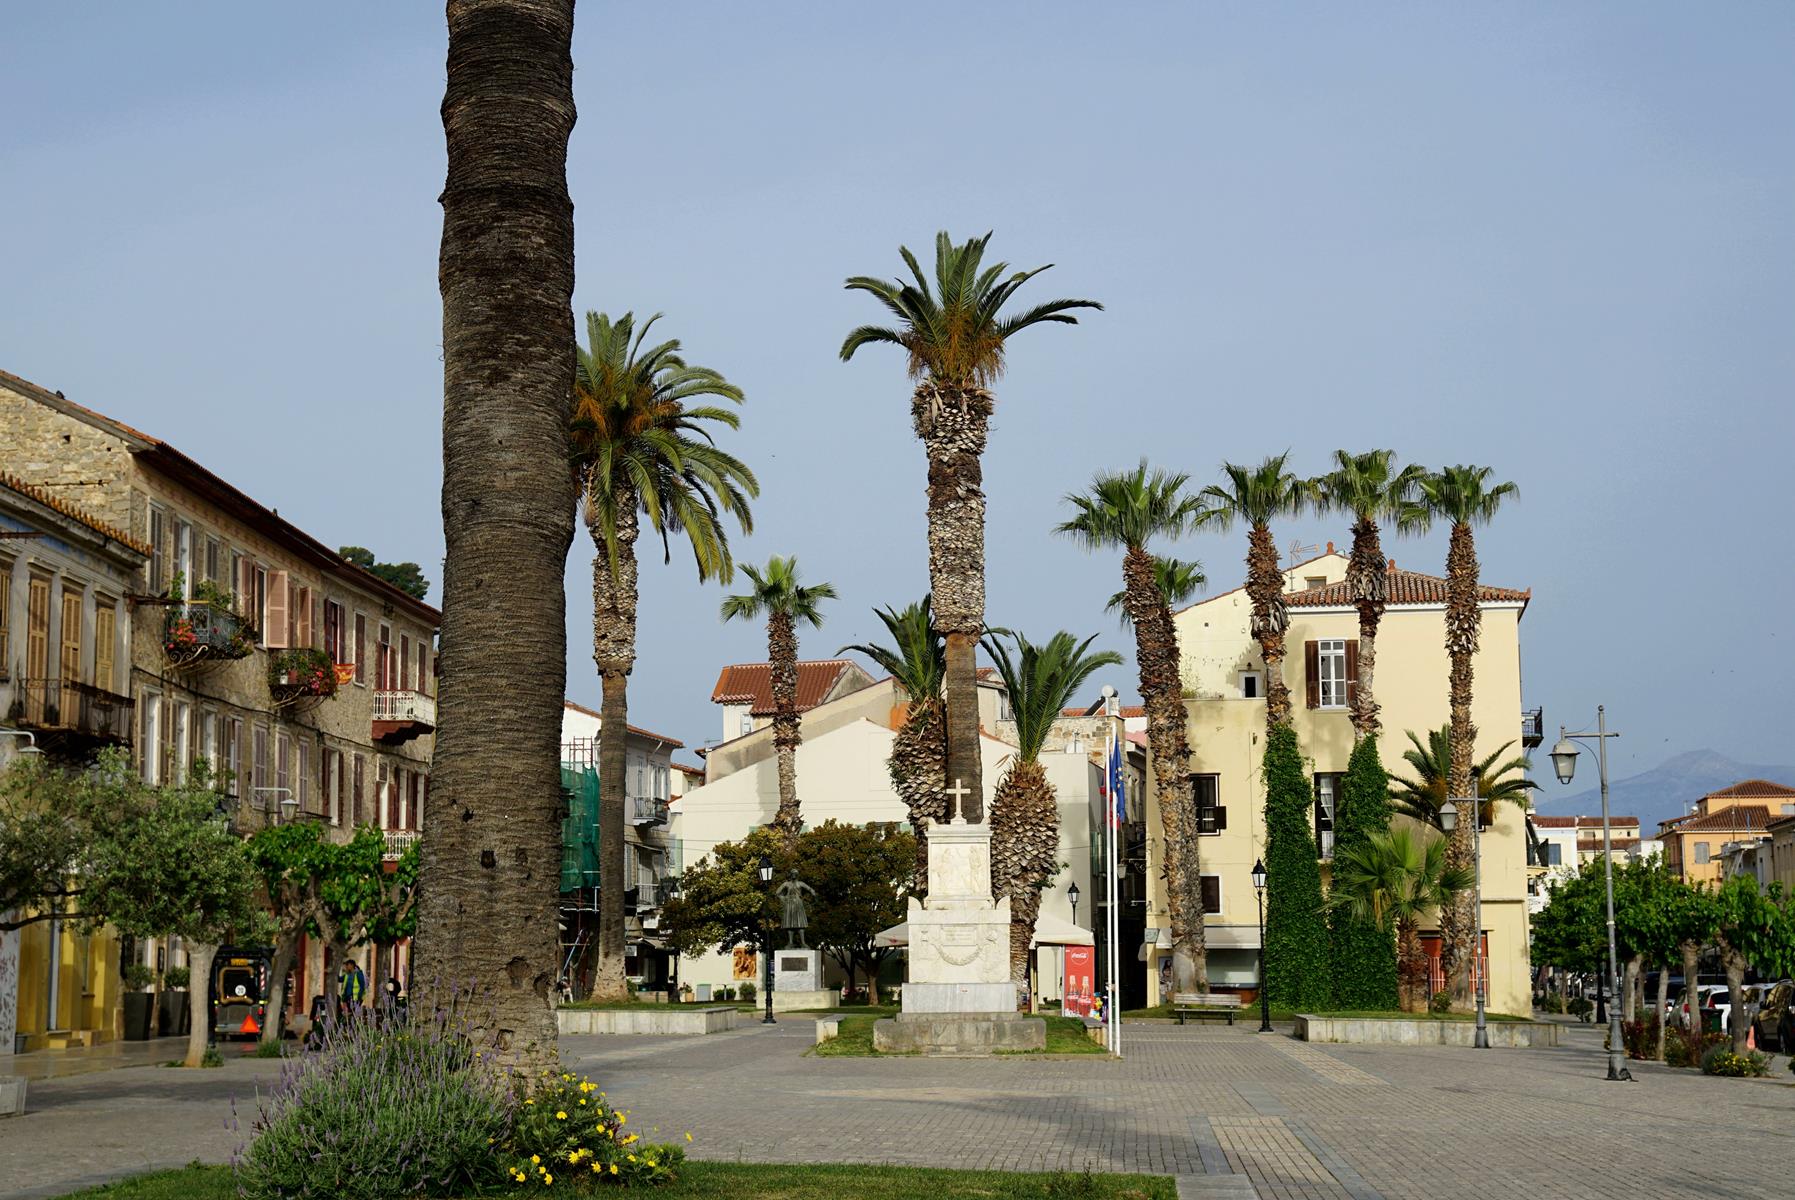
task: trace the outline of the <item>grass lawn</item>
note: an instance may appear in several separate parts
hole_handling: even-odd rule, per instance
[[[1475,1013],[1408,1013],[1397,1011],[1313,1011],[1305,1015],[1332,1018],[1396,1019],[1420,1020],[1475,1021]],[[1123,1019],[1176,1019],[1169,1004],[1151,1008],[1123,1011]],[[1256,1022],[1260,1015],[1259,1007],[1255,1006],[1244,1006],[1236,1012],[1236,1025],[1246,1021]],[[1485,1014],[1487,1022],[1507,1022],[1532,1021],[1532,1017],[1490,1012]],[[1273,1021],[1288,1022],[1293,1020],[1299,1011],[1273,1006],[1270,1014]],[[1226,1010],[1204,1008],[1204,1012],[1221,1012]]]
[[[932,1200],[1176,1200],[1171,1178],[1135,1175],[1038,1174],[959,1171],[836,1164],[813,1166],[687,1162],[678,1181],[666,1187],[641,1190],[640,1195],[680,1200],[832,1200],[907,1200],[926,1195]],[[219,1166],[191,1166],[184,1169],[140,1176],[70,1196],[111,1200],[236,1200],[230,1168]],[[505,1194],[542,1194],[540,1190]]]
[[[1411,1013],[1396,1011],[1325,1011],[1306,1014],[1323,1018],[1461,1021],[1475,1021],[1475,1013],[1435,1013],[1429,1012]],[[1531,1021],[1532,1018],[1486,1011],[1486,1023]]]
[[[1045,1051],[999,1051],[998,1054],[1023,1056],[1042,1053],[1055,1054],[1102,1054],[1106,1051],[1101,1044],[1091,1041],[1082,1022],[1077,1018],[1044,1016],[1047,1025]],[[873,1025],[877,1018],[857,1013],[842,1022],[840,1032],[836,1038],[816,1046],[813,1051],[817,1056],[874,1056],[880,1054],[873,1047]]]
[[[759,1014],[764,1012],[764,1004],[725,1000],[701,1003],[663,1002],[627,1000],[606,1002],[579,1002],[559,1006],[571,1010],[612,1010],[643,1011],[686,1010],[693,1011],[723,1007],[734,1007],[738,1012]],[[776,1011],[776,1018],[790,1015],[843,1014],[869,1014],[879,1016],[894,1016],[900,1009],[894,1005],[848,1005],[813,1009]]]

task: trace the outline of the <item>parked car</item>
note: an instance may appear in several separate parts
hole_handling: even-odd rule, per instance
[[[1759,1048],[1774,1048],[1786,1053],[1795,1053],[1795,1012],[1791,1012],[1795,994],[1795,981],[1786,979],[1768,986],[1753,1021],[1755,1038]]]

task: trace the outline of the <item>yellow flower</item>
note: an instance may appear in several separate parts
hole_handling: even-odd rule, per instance
[[[531,1159],[532,1164],[540,1164],[540,1159],[539,1155],[532,1154]]]
[[[576,1164],[579,1160],[579,1155],[577,1151],[575,1152],[570,1152],[567,1156],[567,1162],[570,1164]]]
[[[586,1100],[582,1097],[578,1102],[579,1106],[586,1106]]]
[[[558,1110],[555,1115],[557,1120],[563,1120],[567,1119],[567,1113],[563,1110]]]
[[[693,1139],[692,1135],[689,1131],[684,1134],[686,1140],[689,1144]]]
[[[526,1105],[534,1105],[534,1099],[532,1098],[530,1099],[526,1099],[525,1102]]]
[[[610,1173],[614,1175],[620,1173],[617,1164],[613,1163],[609,1167]]]
[[[601,1173],[601,1164],[595,1161],[591,1165],[592,1172],[596,1174]]]
[[[620,1126],[627,1124],[627,1113],[620,1112],[618,1115],[618,1122]]]
[[[627,1157],[628,1161],[633,1163],[637,1161],[636,1156],[630,1153]]]
[[[543,1176],[543,1180],[544,1186],[548,1186],[552,1185],[554,1177],[552,1175],[545,1172]]]

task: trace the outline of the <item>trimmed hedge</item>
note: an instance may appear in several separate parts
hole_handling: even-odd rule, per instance
[[[1264,757],[1267,893],[1265,967],[1267,988],[1272,1005],[1301,1011],[1327,1008],[1331,1003],[1328,930],[1323,909],[1319,867],[1311,822],[1312,794],[1293,728],[1282,723],[1269,731]]]
[[[1355,920],[1348,910],[1336,909],[1331,913],[1329,939],[1334,1008],[1341,1010],[1393,1011],[1399,1007],[1397,958],[1393,933],[1367,921]],[[1365,842],[1370,834],[1388,832],[1390,815],[1388,775],[1382,765],[1375,738],[1365,737],[1354,747],[1342,785],[1334,822],[1336,856]]]

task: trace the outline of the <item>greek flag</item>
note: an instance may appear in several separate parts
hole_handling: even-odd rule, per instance
[[[1112,744],[1105,791],[1110,802],[1108,820],[1112,827],[1119,827],[1127,823],[1126,799],[1121,742],[1118,738]]]

